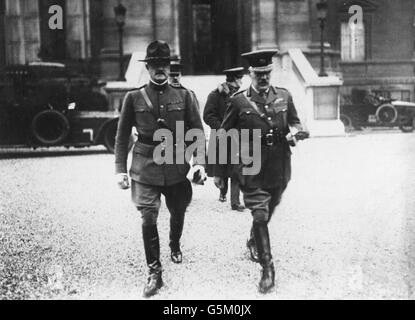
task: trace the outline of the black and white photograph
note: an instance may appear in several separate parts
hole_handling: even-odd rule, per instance
[[[130,300],[142,303],[162,303],[152,312],[156,318],[217,316],[255,319],[255,303],[286,300],[415,300],[415,0],[0,0],[0,301]],[[211,301],[203,306],[191,305],[196,301]]]

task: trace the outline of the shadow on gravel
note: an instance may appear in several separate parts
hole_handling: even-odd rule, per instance
[[[23,159],[27,158],[60,157],[83,156],[89,155],[109,154],[107,150],[103,149],[85,150],[86,149],[78,150],[74,149],[64,150],[61,149],[57,150],[41,150],[19,149],[13,149],[1,150],[0,148],[0,160],[7,159]]]

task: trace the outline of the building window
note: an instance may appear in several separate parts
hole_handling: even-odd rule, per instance
[[[359,23],[353,23],[343,22],[341,25],[341,57],[343,61],[365,61],[365,26],[363,22]]]

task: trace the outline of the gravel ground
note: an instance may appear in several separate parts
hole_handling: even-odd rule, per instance
[[[278,285],[274,292],[266,296],[257,294],[260,267],[248,261],[245,245],[251,221],[250,213],[233,213],[227,205],[217,202],[218,192],[211,181],[204,187],[194,187],[194,199],[188,211],[183,241],[184,263],[179,266],[170,263],[168,245],[168,213],[165,207],[161,210],[159,223],[165,286],[155,299],[413,299],[415,287],[415,178],[415,135],[392,132],[351,135],[345,138],[321,138],[308,140],[293,152],[293,179],[270,226],[273,252],[276,261]],[[140,299],[146,275],[139,215],[132,206],[129,193],[117,190],[113,178],[113,157],[97,149],[90,151],[63,151],[59,150],[48,152],[39,151],[20,154],[0,154],[0,194],[0,299]]]

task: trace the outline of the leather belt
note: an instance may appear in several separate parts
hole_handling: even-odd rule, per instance
[[[157,146],[161,144],[163,142],[159,141],[155,141],[154,142],[153,137],[141,136],[142,135],[138,136],[138,141],[144,144],[148,145]]]
[[[141,143],[148,145],[156,146],[164,144],[165,147],[166,145],[165,141],[155,141],[154,142],[153,137],[143,136],[138,136],[138,141]],[[174,139],[173,144],[176,145],[176,139]]]
[[[281,132],[273,130],[270,131],[270,132],[261,136],[261,141],[262,145],[269,146],[273,146],[277,144],[281,144],[285,142],[286,140],[285,136],[281,134]]]

